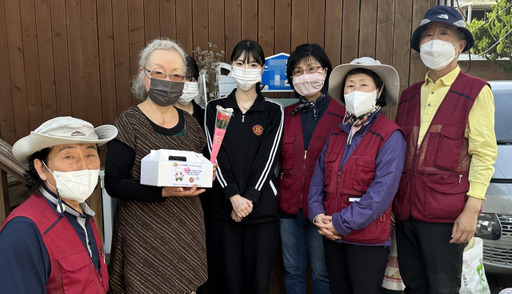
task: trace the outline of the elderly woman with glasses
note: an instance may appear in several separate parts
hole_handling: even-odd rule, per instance
[[[287,75],[289,83],[299,98],[298,102],[285,108],[285,112],[279,189],[280,221],[280,229],[282,244],[283,260],[285,269],[284,282],[287,294],[306,294],[306,272],[309,259],[312,271],[312,292],[321,294],[330,293],[329,282],[322,242],[322,238],[317,232],[317,227],[307,220],[308,212],[307,201],[310,181],[316,162],[329,135],[342,120],[345,111],[342,105],[330,97],[327,93],[329,76],[332,70],[332,65],[325,51],[318,44],[302,44],[293,51],[288,59],[287,66]]]
[[[149,43],[140,53],[139,70],[133,81],[132,92],[141,102],[123,112],[115,121],[120,133],[108,146],[106,168],[106,188],[110,196],[117,198],[119,202],[115,222],[110,266],[111,284],[111,293],[192,293],[207,280],[206,252],[204,222],[200,200],[198,196],[205,189],[174,187],[163,187],[147,186],[140,183],[141,171],[141,159],[152,150],[165,149],[186,150],[201,153],[206,143],[204,132],[192,115],[174,106],[183,92],[186,70],[186,56],[182,48],[174,42],[167,39],[156,39]]]

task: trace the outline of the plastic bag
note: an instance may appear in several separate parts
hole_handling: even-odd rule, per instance
[[[382,285],[384,289],[396,291],[404,291],[405,287],[400,275],[397,254],[396,235],[394,225],[391,228],[391,243],[390,252],[388,256],[388,261],[383,280]]]
[[[460,293],[476,293],[489,294],[491,293],[489,288],[485,273],[484,266],[482,261],[483,257],[483,242],[481,238],[475,237],[467,243],[468,244],[464,250],[463,257],[463,266],[461,278],[461,286]]]

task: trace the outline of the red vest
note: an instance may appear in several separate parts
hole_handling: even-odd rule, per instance
[[[374,179],[375,175],[375,163],[379,151],[392,133],[399,128],[395,123],[381,114],[371,126],[352,153],[340,172],[339,169],[341,163],[347,136],[346,132],[333,133],[330,138],[327,152],[324,159],[324,167],[325,189],[326,195],[324,201],[324,206],[327,216],[341,211],[366,193],[368,187]],[[342,238],[346,241],[365,244],[375,244],[384,243],[390,236],[391,204],[384,213],[365,228],[361,230],[355,230]]]
[[[403,173],[397,194],[393,203],[393,210],[398,220],[404,221],[411,216],[415,219],[426,222],[443,223],[453,223],[463,210],[467,199],[466,193],[469,188],[468,174],[471,158],[468,152],[468,141],[465,137],[465,130],[467,125],[469,113],[475,100],[482,89],[488,83],[460,72],[439,107],[419,147],[417,146],[420,124],[420,101],[422,81],[403,91],[395,122],[404,130],[407,147]]]
[[[284,132],[281,153],[281,168],[279,188],[279,202],[281,211],[288,214],[297,214],[299,208],[303,208],[303,213],[308,219],[308,206],[307,201],[310,183],[318,157],[322,150],[331,131],[336,130],[339,123],[342,122],[345,111],[343,106],[331,98],[327,110],[322,116],[312,135],[308,149],[306,154],[304,147],[304,142],[300,112],[292,116],[291,113],[296,107],[298,103],[292,105],[285,108],[284,113]]]
[[[49,255],[51,266],[51,271],[50,276],[46,284],[46,292],[50,294],[59,293],[80,293],[103,294],[108,291],[108,273],[100,237],[97,230],[96,225],[91,218],[91,224],[96,242],[98,251],[100,254],[100,268],[101,276],[99,276],[92,262],[89,254],[87,250],[66,217],[58,215],[49,205],[46,199],[40,194],[34,194],[26,201],[11,213],[5,221],[4,226],[12,219],[20,216],[27,217],[35,223],[41,235]]]

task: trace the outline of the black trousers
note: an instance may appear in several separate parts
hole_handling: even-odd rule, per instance
[[[215,293],[230,294],[267,294],[270,283],[272,270],[278,249],[279,237],[279,221],[260,224],[242,224],[229,221],[214,219],[210,220],[211,227],[212,267]]]
[[[461,283],[462,260],[465,244],[450,244],[453,225],[452,223],[428,223],[409,218],[407,221],[396,221],[396,231],[398,254],[398,258],[401,276],[406,286],[405,293],[434,293],[439,294],[448,293],[459,294]]]
[[[389,248],[382,246],[368,246],[337,243],[324,238],[324,249],[331,290],[332,293],[355,294],[364,294],[381,293],[381,287],[388,258]]]

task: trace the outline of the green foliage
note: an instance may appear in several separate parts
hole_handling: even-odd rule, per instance
[[[487,23],[481,20],[472,20],[472,22],[468,24],[468,28],[472,33],[475,39],[475,43],[472,49],[473,53],[480,54],[495,62],[498,58],[509,57],[508,61],[499,63],[500,69],[506,72],[512,72],[512,0],[497,0],[497,4],[492,6],[492,11],[487,13]]]

